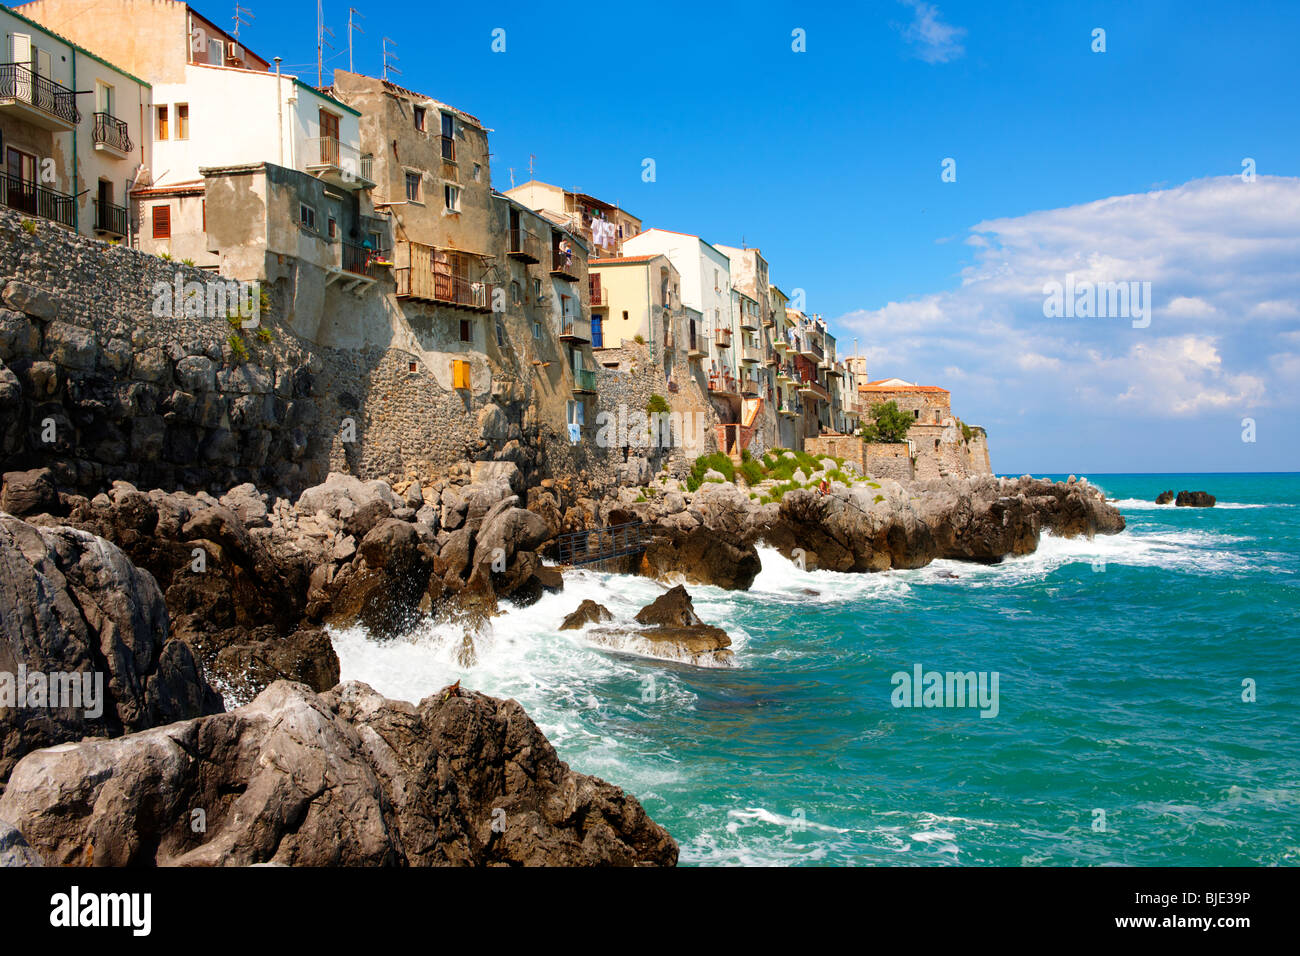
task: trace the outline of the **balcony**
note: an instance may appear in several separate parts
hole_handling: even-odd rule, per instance
[[[754,365],[762,364],[763,360],[763,352],[759,347],[746,344],[740,348],[740,358],[743,363]]]
[[[542,259],[544,248],[542,240],[535,234],[521,227],[517,227],[509,230],[509,248],[508,255],[512,258],[527,263],[539,263]]]
[[[778,334],[774,336],[772,344],[774,349],[780,353],[785,354],[790,351],[790,345],[783,335]]]
[[[387,254],[383,251],[370,249],[360,245],[344,241],[341,245],[341,263],[343,270],[354,275],[376,278],[381,274],[381,270],[386,268],[389,260]]]
[[[748,331],[758,331],[759,327],[759,320],[757,315],[749,313],[742,309],[739,323],[741,329]]]
[[[550,274],[569,281],[578,281],[576,258],[571,249],[566,254],[557,244],[552,247],[551,265]]]
[[[775,368],[779,366],[780,362],[780,358],[777,352],[773,349],[769,348],[766,353],[764,360],[764,366],[771,368]]]
[[[842,378],[844,373],[842,368],[836,363],[827,360],[823,362],[821,366],[828,376]]]
[[[702,337],[696,334],[690,334],[688,338],[688,348],[687,353],[689,359],[702,359],[707,354],[703,349],[704,341]]]
[[[342,142],[335,137],[313,137],[307,139],[303,155],[305,171],[330,185],[349,190],[372,189],[377,184],[372,180],[373,170],[373,156],[362,155],[356,147]]]
[[[759,393],[759,384],[757,378],[751,375],[746,374],[741,376],[740,383],[740,393],[747,397],[756,397]]]
[[[827,403],[830,399],[829,394],[819,383],[809,380],[798,383],[798,390],[799,394],[808,398],[813,398]]]
[[[81,118],[76,104],[74,91],[36,73],[27,64],[7,63],[0,65],[0,110],[37,127],[57,132],[74,131]]]
[[[76,230],[78,222],[77,204],[75,197],[0,172],[0,204],[19,211],[57,222]]]
[[[119,238],[125,238],[128,233],[128,210],[124,207],[96,200],[94,201],[95,215],[95,224],[94,229],[96,233],[105,234]]]
[[[799,335],[797,343],[797,351],[806,358],[820,363],[824,356],[824,351],[821,345],[814,341],[806,335]]]
[[[595,370],[582,368],[574,370],[574,383],[573,392],[577,394],[595,394],[597,390],[597,382]]]
[[[584,344],[590,343],[591,337],[590,321],[577,316],[565,316],[562,321],[559,337],[561,341]]]
[[[714,341],[714,345],[718,348],[730,348],[732,333],[730,329],[720,329],[715,330]]]
[[[112,154],[124,159],[133,150],[133,144],[130,138],[127,123],[107,113],[97,112],[93,114],[94,123],[93,132],[94,149]]]
[[[597,288],[590,291],[590,307],[605,307],[610,304],[608,296],[603,289]]]
[[[710,392],[725,395],[738,395],[737,384],[736,379],[728,373],[713,373],[709,375],[708,387]]]
[[[394,270],[398,297],[413,300],[440,304],[482,312],[490,312],[493,296],[493,285],[486,280],[486,274],[468,254],[453,254],[421,243],[404,242],[402,246],[406,264]]]

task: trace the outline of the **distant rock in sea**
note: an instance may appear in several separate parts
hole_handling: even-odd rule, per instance
[[[1179,492],[1174,504],[1179,507],[1214,507],[1216,503],[1216,497],[1204,491],[1183,491]]]
[[[1164,505],[1173,503],[1175,499],[1175,492],[1171,489],[1161,493],[1156,497],[1155,502],[1158,505]]]

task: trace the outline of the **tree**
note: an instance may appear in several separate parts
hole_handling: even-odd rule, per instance
[[[863,440],[870,443],[903,443],[914,419],[911,414],[898,408],[895,400],[884,403],[875,403],[871,406],[870,413],[874,421],[862,423],[860,434]]]

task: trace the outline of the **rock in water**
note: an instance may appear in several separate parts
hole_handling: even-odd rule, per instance
[[[221,699],[202,676],[186,643],[168,639],[168,613],[154,577],[134,566],[119,548],[89,533],[67,527],[38,527],[0,513],[0,676],[0,689],[13,693],[20,668],[26,671],[28,688],[26,708],[0,696],[0,781],[5,780],[17,759],[33,750],[84,737],[114,736],[223,710]],[[59,700],[36,702],[31,690],[35,674],[42,685],[59,684]],[[72,696],[74,677],[80,694]]]
[[[576,610],[567,616],[560,626],[559,630],[570,630],[579,629],[589,623],[595,623],[612,620],[613,616],[607,608],[591,599],[585,599]]]
[[[1178,507],[1215,507],[1217,499],[1205,491],[1191,491],[1181,490],[1178,494],[1174,504]]]
[[[346,683],[318,696],[303,685],[280,680],[245,707],[112,740],[89,740],[32,753],[17,765],[0,806],[0,818],[18,822],[28,843],[52,865],[80,863],[89,844],[95,847],[95,863],[110,865],[242,865],[269,863],[300,865],[675,865],[679,851],[670,836],[647,816],[637,800],[606,782],[571,771],[519,705],[451,687],[416,704],[387,700],[362,683]],[[195,807],[205,811],[205,832],[195,833],[190,821]]]
[[[675,627],[691,627],[704,624],[693,609],[693,603],[684,586],[677,585],[638,612],[635,619],[640,624]]]
[[[729,665],[733,657],[730,638],[723,629],[704,623],[694,611],[690,596],[683,586],[678,585],[659,597],[636,614],[636,622],[647,626],[620,641],[620,632],[610,629],[601,629],[593,634],[593,639],[608,646],[703,666]]]
[[[1158,505],[1164,505],[1172,503],[1175,498],[1175,492],[1171,489],[1162,492],[1156,497],[1155,502]]]

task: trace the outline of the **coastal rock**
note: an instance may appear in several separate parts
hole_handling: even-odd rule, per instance
[[[1214,507],[1218,500],[1212,495],[1204,491],[1188,491],[1184,490],[1179,492],[1174,504],[1179,507]]]
[[[598,628],[587,634],[592,641],[615,649],[702,666],[725,666],[731,663],[733,655],[729,636],[720,628],[704,623],[694,611],[691,599],[685,588],[679,584],[639,611],[634,620],[643,627],[631,632],[617,628]]]
[[[702,621],[694,611],[693,603],[684,586],[678,585],[658,597],[650,604],[642,608],[635,617],[636,621],[644,625],[686,628],[702,625]]]
[[[201,675],[187,644],[168,638],[168,616],[161,592],[151,575],[136,568],[118,547],[72,527],[38,527],[6,514],[0,519],[0,672],[15,676],[22,668],[28,676],[26,708],[6,701],[0,712],[0,780],[4,780],[17,759],[32,750],[88,736],[111,736],[222,710],[221,699]],[[63,707],[35,704],[36,687],[58,680]],[[71,695],[73,676],[66,680],[56,675],[74,675],[79,695]]]
[[[0,805],[0,817],[20,821],[28,843],[52,865],[80,864],[93,844],[96,864],[113,866],[188,865],[675,865],[678,847],[634,799],[615,786],[570,770],[518,704],[450,687],[416,705],[385,699],[364,684],[348,683],[318,696],[299,684],[278,681],[243,708],[109,741],[85,741],[31,754],[18,765]],[[194,833],[189,823],[195,806],[206,810],[206,832]]]
[[[0,868],[11,867],[46,866],[43,858],[28,845],[21,832],[7,822],[0,820]]]
[[[584,599],[576,610],[569,614],[560,625],[559,630],[577,630],[590,623],[596,623],[613,620],[613,615],[607,608],[591,599]]]
[[[0,493],[0,510],[18,517],[40,514],[55,514],[61,509],[52,471],[46,467],[27,471],[4,473],[3,478],[3,489]]]
[[[1173,503],[1175,499],[1175,492],[1171,489],[1160,493],[1155,500],[1155,504],[1160,505],[1165,505]]]

